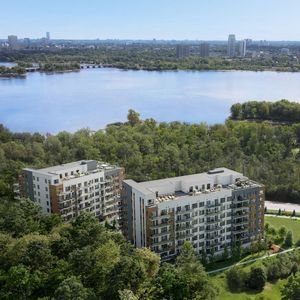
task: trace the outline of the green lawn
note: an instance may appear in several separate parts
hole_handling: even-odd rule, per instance
[[[291,230],[293,234],[294,242],[296,242],[300,237],[300,220],[289,219],[287,218],[282,218],[274,216],[265,216],[265,223],[268,223],[276,229],[278,229],[282,226],[284,226],[288,229],[286,230]]]
[[[256,300],[261,298],[259,297],[265,297],[262,299],[267,300],[279,300],[281,299],[281,295],[280,290],[285,283],[286,283],[286,279],[282,280],[278,280],[277,282],[273,284],[268,282],[262,292],[248,292],[236,293],[232,293],[227,289],[226,284],[226,280],[225,275],[226,274],[222,273],[217,275],[211,276],[212,280],[214,283],[220,290],[219,297],[218,295],[217,300],[246,300],[251,299]]]
[[[280,290],[286,282],[286,279],[280,280],[274,283],[267,282],[264,288],[264,290],[260,292],[250,291],[239,293],[233,293],[229,291],[227,287],[226,280],[225,272],[221,272],[223,273],[214,274],[210,276],[213,282],[220,290],[219,297],[218,295],[217,300],[256,300],[261,299],[262,296],[264,300],[281,300],[281,294]],[[243,269],[249,272],[252,267],[257,266],[261,266],[263,261],[258,261],[245,266],[244,264]]]
[[[260,299],[269,300],[277,300],[281,299],[281,295],[280,291],[283,286],[287,280],[285,279],[272,283],[268,282],[262,292],[253,292],[231,293],[227,287],[226,282],[225,272],[210,275],[211,278],[215,285],[220,289],[220,293],[216,300],[256,300]],[[284,226],[289,230],[293,232],[294,241],[300,238],[300,220],[296,220],[284,218],[269,216],[265,216],[265,222],[268,223],[275,228],[278,229],[282,226]],[[248,271],[251,267],[261,265],[263,261],[258,261],[248,265],[244,265],[243,268]],[[251,254],[245,258],[243,260],[251,258]],[[223,264],[226,265],[224,262],[219,268],[223,267]]]

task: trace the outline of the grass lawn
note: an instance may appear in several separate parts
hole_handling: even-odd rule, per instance
[[[278,217],[274,216],[265,216],[265,223],[269,223],[272,226],[277,230],[278,229],[282,226],[285,226],[289,232],[289,230],[291,230],[293,234],[293,238],[295,243],[300,237],[300,220],[291,219]]]
[[[238,293],[233,293],[229,291],[227,287],[226,280],[225,272],[210,275],[212,281],[220,290],[219,297],[218,295],[217,300],[257,300],[262,298],[262,296],[264,300],[281,300],[281,293],[280,291],[284,284],[286,283],[287,279],[279,280],[273,283],[267,282],[264,288],[261,292],[250,291]],[[246,271],[250,271],[251,267],[258,266],[262,266],[262,261],[258,261],[242,267]]]
[[[282,280],[279,280],[275,283],[271,283],[267,282],[262,292],[252,292],[232,293],[227,289],[226,282],[225,274],[223,273],[217,275],[211,276],[212,280],[214,283],[220,290],[219,297],[218,295],[217,300],[249,300],[247,299],[256,300],[261,298],[262,296],[264,300],[279,300],[281,299],[281,295],[280,291],[282,287],[286,282],[286,279]]]

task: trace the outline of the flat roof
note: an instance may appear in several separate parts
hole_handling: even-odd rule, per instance
[[[204,182],[218,175],[234,175],[242,177],[244,177],[243,174],[227,168],[217,168],[206,172],[188,175],[167,178],[149,181],[141,182],[136,182],[132,180],[125,180],[123,181],[139,190],[148,190],[148,193],[154,191],[151,191],[151,188],[159,187],[160,186],[173,185],[177,182],[192,181]]]
[[[58,172],[62,172],[71,168],[74,168],[79,167],[83,165],[87,165],[89,163],[95,163],[96,161],[96,167],[94,170],[105,170],[116,169],[121,168],[115,165],[112,165],[108,163],[101,162],[94,160],[79,160],[81,161],[77,161],[63,164],[44,168],[38,169],[25,168],[24,170],[25,170],[33,171],[45,174],[57,174]],[[93,171],[93,170],[89,171],[88,170],[89,173]]]

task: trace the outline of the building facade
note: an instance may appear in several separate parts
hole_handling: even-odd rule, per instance
[[[227,52],[227,56],[231,58],[235,57],[236,55],[236,39],[234,34],[230,34],[228,38]]]
[[[188,45],[176,45],[176,54],[177,58],[184,58],[190,56],[191,50],[190,51],[190,46]]]
[[[8,43],[9,47],[11,50],[15,50],[19,48],[18,39],[18,37],[14,35],[9,35],[8,38]]]
[[[246,56],[247,46],[247,42],[246,40],[242,40],[241,42],[240,40],[240,52],[239,50],[240,57],[244,57]]]
[[[238,242],[244,247],[250,246],[251,241],[262,239],[264,230],[264,186],[250,180],[242,174],[225,168],[221,168],[204,173],[139,183],[132,180],[124,180],[122,191],[122,226],[124,235],[137,247],[148,247],[160,254],[163,259],[168,259],[179,254],[184,241],[190,241],[198,254],[221,254],[226,246],[230,248]]]
[[[207,43],[201,43],[200,45],[200,49],[199,53],[201,57],[209,57],[209,44]]]
[[[20,196],[29,198],[34,202],[41,206],[44,213],[59,213],[65,221],[70,221],[81,213],[86,212],[94,214],[100,221],[119,222],[120,198],[124,169],[116,166],[103,163],[93,160],[84,160],[65,164],[37,170],[25,168],[19,178]]]

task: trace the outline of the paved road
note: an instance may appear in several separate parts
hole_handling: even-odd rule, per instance
[[[300,204],[290,203],[277,202],[271,201],[267,201],[266,199],[265,203],[265,207],[267,207],[267,209],[277,210],[280,209],[283,211],[291,211],[296,210],[296,212],[300,212]]]
[[[235,264],[218,269],[206,272],[209,274],[211,274],[223,271],[230,268],[235,265],[243,265],[251,263],[256,261],[261,260],[275,256],[284,254],[290,252],[294,251],[295,250],[300,249],[300,247],[295,247],[297,248],[293,248],[285,250],[281,252],[276,253],[267,255],[253,259],[247,260],[248,261],[239,262]]]

